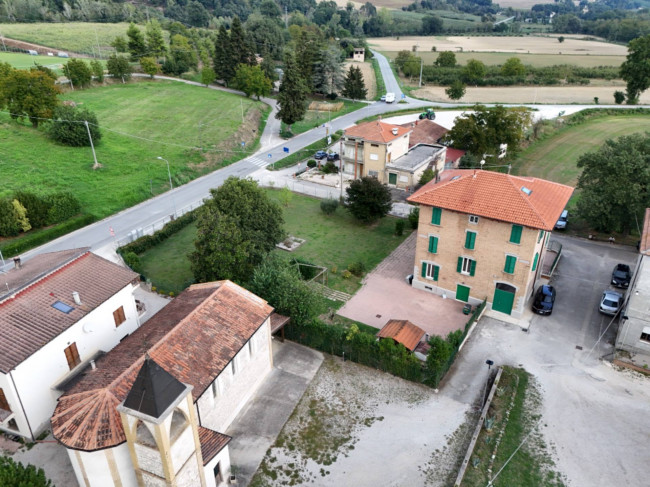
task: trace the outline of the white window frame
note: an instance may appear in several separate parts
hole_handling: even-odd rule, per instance
[[[221,391],[220,390],[219,383],[219,379],[217,376],[213,382],[211,386],[213,399],[215,399],[219,397]]]
[[[424,263],[426,263],[427,267],[426,271],[425,278],[431,280],[435,280],[434,277],[434,268],[437,267],[440,272],[440,266],[428,261]]]
[[[469,276],[470,274],[471,266],[471,262],[475,260],[469,257],[461,257],[463,258],[463,262],[461,268],[461,274]]]
[[[468,220],[469,223],[472,224],[478,224],[479,220],[479,216],[473,215],[469,215]]]

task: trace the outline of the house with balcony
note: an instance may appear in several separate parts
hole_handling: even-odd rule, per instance
[[[549,238],[554,226],[573,193],[572,187],[540,179],[515,176],[490,171],[453,169],[445,171],[408,198],[409,202],[418,204],[420,208],[414,269],[413,287],[446,297],[476,305],[486,299],[489,308],[516,317],[520,317],[539,277]]]
[[[139,277],[136,273],[89,252],[87,248],[40,254],[25,262],[16,259],[15,268],[0,276],[0,403],[0,430],[32,440],[50,426],[50,419],[58,398],[69,384],[75,381],[82,371],[94,365],[94,361],[138,328],[140,321],[134,293],[139,284]]]

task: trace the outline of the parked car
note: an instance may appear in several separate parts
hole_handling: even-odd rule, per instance
[[[385,98],[385,102],[388,103],[393,103],[395,100],[395,94],[393,93],[386,93]]]
[[[385,102],[386,100],[386,95],[382,95],[380,99],[381,102]]]
[[[564,210],[556,223],[554,228],[563,230],[567,228],[566,227],[568,222],[568,211]]]
[[[616,315],[622,305],[623,297],[620,293],[613,291],[607,290],[603,292],[599,308],[599,311],[604,314],[611,315]]]
[[[326,151],[319,150],[314,154],[314,158],[318,160],[320,160],[326,158],[328,155]]]
[[[339,160],[339,154],[336,152],[332,152],[327,155],[327,160],[330,161],[335,161]]]
[[[617,287],[622,288],[628,288],[632,276],[629,265],[619,263],[615,267],[612,274],[611,284]]]
[[[553,286],[547,285],[541,285],[535,294],[532,306],[533,311],[541,315],[551,315],[553,310],[554,303],[556,296],[556,292]]]

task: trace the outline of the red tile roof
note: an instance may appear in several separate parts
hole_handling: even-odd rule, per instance
[[[411,202],[437,207],[548,231],[552,231],[554,226],[573,193],[572,187],[541,179],[514,176],[490,171],[457,169],[444,171],[440,176],[440,181],[431,181],[407,199]],[[522,188],[529,190],[529,195]]]
[[[376,335],[380,338],[391,338],[405,346],[408,349],[412,351],[415,349],[425,333],[422,329],[407,320],[393,320],[388,321],[386,324]]]
[[[68,448],[90,451],[113,447],[124,442],[125,437],[116,407],[125,399],[142,365],[146,351],[162,367],[180,381],[193,386],[192,396],[196,401],[266,320],[273,309],[262,299],[229,281],[192,285],[116,347],[98,360],[96,369],[88,371],[82,379],[60,398],[51,420],[54,437]]]
[[[201,426],[199,426],[198,429],[199,438],[204,467],[207,464],[231,441],[232,437]]]
[[[643,226],[639,247],[640,253],[650,256],[650,208],[646,208]]]
[[[42,258],[36,257],[26,263],[24,267],[10,271],[7,275],[13,274],[13,283],[21,282],[19,275],[23,270],[33,278],[17,287],[17,292],[0,302],[0,371],[7,373],[30,356],[139,277],[136,273],[89,252],[70,258],[74,254],[64,250],[62,262],[51,254],[45,254]],[[57,300],[73,308],[71,312],[65,313],[52,307]],[[71,294],[75,291],[79,293],[82,304],[76,305]],[[59,262],[56,266],[44,272],[45,264]]]
[[[361,138],[366,141],[385,143],[390,142],[410,132],[410,128],[378,121],[371,121],[351,127],[345,130],[345,136],[356,137]],[[397,129],[397,135],[393,134],[393,129]]]
[[[448,147],[446,152],[446,156],[445,161],[447,163],[454,162],[460,159],[466,152],[466,151],[449,147]]]
[[[413,122],[405,124],[401,124],[401,126],[411,130],[411,133],[409,137],[409,148],[420,143],[429,144],[433,144],[438,143],[439,139],[443,137],[448,131],[446,128],[428,119],[421,120],[417,120]]]

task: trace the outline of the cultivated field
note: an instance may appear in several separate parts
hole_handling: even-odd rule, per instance
[[[116,36],[121,35],[126,36],[127,23],[99,23],[71,22],[69,23],[38,23],[22,24],[18,23],[8,24],[0,24],[0,31],[3,36],[54,48],[73,52],[91,54],[97,51],[97,45],[101,49],[111,49],[110,44]]]
[[[410,36],[397,39],[393,37],[368,39],[369,46],[381,51],[390,51],[411,50],[413,45],[419,45],[419,52],[430,52],[434,45],[438,51],[450,50],[456,52],[462,51],[483,52],[504,52],[522,54],[531,53],[535,54],[592,55],[627,56],[627,47],[600,41],[596,41],[565,37],[564,43],[559,43],[556,36],[525,36],[520,37],[510,36],[497,37],[493,36],[476,36],[472,37],[460,36],[440,37],[432,36]]]
[[[0,132],[2,136],[0,147],[0,164],[3,181],[0,195],[5,196],[15,190],[28,188],[42,192],[69,190],[79,197],[84,211],[103,217],[133,205],[169,188],[166,163],[155,158],[160,155],[169,161],[175,186],[214,169],[225,161],[238,159],[249,154],[254,148],[259,130],[259,123],[267,109],[267,105],[227,93],[173,82],[146,82],[119,84],[66,93],[60,97],[90,109],[97,115],[103,136],[95,146],[101,169],[92,171],[93,159],[90,147],[73,148],[55,144],[46,137],[47,124],[37,130],[10,120],[8,115],[0,112]],[[241,151],[239,144],[243,140],[247,142],[247,152]],[[205,155],[195,148],[204,146]],[[242,125],[242,105],[245,120]]]
[[[361,63],[357,62],[348,61],[344,64],[346,74],[350,66],[355,66],[360,68],[362,73],[365,85],[368,91],[366,98],[367,100],[371,100],[375,97],[376,93],[376,83],[375,74],[371,62],[369,61]]]

